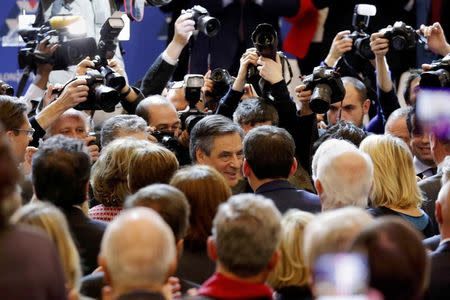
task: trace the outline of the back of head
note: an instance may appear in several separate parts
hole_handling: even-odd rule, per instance
[[[335,155],[342,152],[351,150],[356,149],[355,145],[345,140],[331,138],[323,142],[317,149],[313,157],[312,162],[312,176],[314,180],[317,176],[317,168],[319,160],[323,157],[326,159],[331,155]]]
[[[21,128],[21,127],[25,121],[25,114],[27,110],[26,104],[15,97],[3,95],[0,95],[0,121],[3,125],[4,130],[7,131],[14,129]]]
[[[134,194],[128,197],[125,203],[125,208],[130,208],[143,206],[154,209],[164,220],[171,228],[175,237],[176,241],[184,239],[189,225],[190,206],[186,197],[179,189],[166,184],[153,184],[140,189]]]
[[[442,169],[442,180],[441,178],[442,187],[446,183],[450,181],[450,155],[448,155],[444,160],[441,167]]]
[[[259,195],[249,194],[242,194],[231,197],[227,202],[220,205],[219,209],[214,219],[213,235],[213,239],[216,245],[218,260],[222,267],[236,276],[243,278],[254,276],[259,274],[266,269],[280,241],[281,225],[281,216],[277,209],[271,200]]]
[[[242,129],[238,125],[234,123],[229,119],[223,116],[219,115],[211,115],[205,117],[196,124],[193,128],[190,134],[190,142],[189,149],[192,162],[195,163],[197,162],[196,153],[197,150],[200,150],[207,155],[211,155],[211,150],[214,143],[214,139],[217,137],[236,133],[243,137],[243,133]]]
[[[147,124],[151,124],[150,113],[150,111],[152,107],[163,106],[171,106],[176,110],[172,103],[164,97],[160,95],[153,95],[146,98],[139,102],[138,106],[136,108],[136,115],[140,117],[145,120]]]
[[[35,193],[37,198],[41,200],[47,200],[61,208],[69,208],[73,206],[82,204],[86,200],[87,185],[90,174],[91,161],[83,141],[58,135],[48,139],[42,144],[37,152],[33,155],[32,166],[32,180]]]
[[[92,168],[92,173],[91,182],[95,199],[103,204],[103,205],[111,207],[121,207],[126,198],[130,193],[128,185],[127,178],[129,171],[130,158],[137,150],[152,146],[152,145],[149,141],[132,139],[133,138],[126,138],[113,141],[106,147],[102,151],[98,159]]]
[[[65,217],[59,209],[47,202],[37,202],[27,204],[22,207],[12,216],[11,221],[17,224],[27,224],[41,229],[45,231],[56,246],[62,266],[64,271],[66,284],[69,289],[78,289],[81,275],[80,260],[77,249],[71,237],[68,225]]]
[[[360,149],[369,155],[374,165],[374,183],[372,188],[370,200],[374,207],[387,206],[392,207],[403,208],[419,207],[422,201],[422,197],[416,181],[412,155],[406,143],[400,139],[389,135],[373,135],[366,138],[360,145]]]
[[[176,254],[174,238],[170,228],[158,214],[149,208],[140,207],[130,209],[123,212],[114,219],[108,226],[103,236],[99,258],[99,262],[103,266],[111,281],[111,285],[113,289],[120,286],[123,289],[138,289],[151,286],[159,289],[166,281],[176,259]]]
[[[282,227],[280,247],[281,255],[280,261],[277,264],[269,276],[268,283],[275,289],[291,286],[306,286],[308,282],[309,273],[304,261],[303,248],[303,244],[304,230],[308,223],[315,218],[313,214],[295,209],[291,209],[284,214],[281,223]]]
[[[318,184],[320,184],[320,196],[323,211],[347,206],[354,206],[363,208],[367,207],[371,188],[373,183],[373,165],[371,159],[367,154],[362,152],[357,149],[346,151],[340,153],[322,156],[318,163],[317,169],[316,188],[319,190]]]
[[[173,175],[179,167],[178,161],[175,155],[171,151],[164,147],[154,144],[150,144],[144,148],[139,149],[132,153],[129,162],[128,185],[132,194],[145,186],[156,183],[168,183]]]
[[[364,130],[358,127],[351,122],[341,120],[337,123],[326,130],[313,145],[313,153],[316,153],[318,148],[326,141],[330,139],[344,140],[349,142],[358,147],[362,141],[367,135]]]
[[[108,119],[104,122],[102,126],[100,139],[102,148],[104,147],[114,140],[118,138],[119,134],[123,132],[128,133],[140,133],[138,132],[146,133],[147,129],[147,124],[144,119],[138,116],[134,115],[117,115]]]
[[[347,207],[325,212],[316,216],[306,227],[304,237],[304,252],[305,262],[308,267],[313,268],[317,260],[321,255],[339,252],[346,252],[350,247],[354,239],[361,231],[364,227],[371,223],[373,219],[371,215],[361,208],[351,207]]]
[[[279,118],[278,113],[274,106],[265,100],[261,98],[256,98],[252,99],[248,99],[240,103],[233,114],[233,121],[241,126],[246,125],[254,126],[258,123],[262,123],[271,122],[271,125],[278,125]]]
[[[382,293],[385,299],[389,300],[412,299],[422,299],[423,294],[428,282],[428,272],[429,264],[426,252],[421,241],[423,237],[405,221],[400,218],[394,217],[382,217],[377,219],[357,236],[352,247],[352,251],[360,251],[368,255],[370,274],[370,286]]]
[[[244,140],[244,155],[246,160],[256,177],[261,180],[263,179],[288,178],[295,159],[295,143],[291,135],[284,129],[273,126],[265,126],[267,125],[257,127],[249,131]]]
[[[231,195],[231,191],[227,183],[221,174],[213,168],[205,165],[195,165],[190,167],[184,168],[176,172],[171,181],[170,184],[178,189],[185,194],[191,207],[190,224],[186,240],[197,242],[205,244],[208,237],[211,233],[212,223],[214,217],[220,204],[228,200]]]

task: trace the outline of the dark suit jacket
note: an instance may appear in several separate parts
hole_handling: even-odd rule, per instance
[[[321,211],[321,206],[319,197],[317,195],[301,190],[299,190],[286,180],[275,180],[264,184],[255,190],[255,194],[259,194],[271,199],[275,202],[274,203],[281,213],[285,213],[289,209],[293,208],[298,209],[309,212],[315,213]]]
[[[435,251],[438,248],[440,241],[441,238],[440,235],[434,235],[434,236],[427,238],[422,241],[423,246],[427,249],[431,251]]]
[[[147,71],[140,85],[140,88],[144,96],[147,97],[153,95],[161,94],[171,77],[176,67],[176,66],[170,64],[162,59],[162,55],[159,55],[152,64]]]
[[[25,299],[48,300],[55,300],[66,299],[66,292],[65,288],[64,275],[56,248],[53,242],[51,242],[47,235],[37,229],[25,226],[13,226],[0,230],[0,299]]]
[[[102,237],[107,225],[106,223],[90,219],[78,208],[73,207],[63,210],[66,217],[73,237],[80,255],[83,269],[83,274],[89,274],[97,268],[97,257],[99,253]]]
[[[442,170],[436,174],[420,181],[418,185],[425,197],[425,198],[422,204],[422,208],[429,216],[433,221],[434,224],[437,224],[435,217],[435,201],[437,200],[438,194],[441,188]],[[439,230],[435,230],[435,234],[439,234]]]
[[[439,245],[439,246],[435,251],[431,253],[431,271],[429,291],[428,293],[429,299],[450,299],[450,242],[448,241]]]

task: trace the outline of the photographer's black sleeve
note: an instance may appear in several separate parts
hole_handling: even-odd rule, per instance
[[[153,95],[161,94],[165,87],[169,81],[177,65],[172,65],[162,59],[162,55],[159,55],[147,71],[141,83],[140,88],[144,96],[147,97]]]

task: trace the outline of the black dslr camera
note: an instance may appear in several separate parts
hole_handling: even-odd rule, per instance
[[[120,100],[120,96],[119,92],[112,87],[108,86],[104,76],[97,70],[90,70],[82,77],[86,79],[89,90],[87,100],[78,104],[74,108],[78,110],[102,110],[106,112],[113,112],[115,109],[115,107]]]
[[[215,18],[210,16],[208,11],[203,7],[198,5],[194,5],[191,9],[186,10],[184,13],[192,13],[192,19],[195,23],[195,28],[209,37],[213,37],[219,32],[221,25],[219,20]]]
[[[310,107],[313,112],[320,114],[325,113],[328,111],[330,104],[338,102],[343,100],[346,92],[342,81],[339,74],[333,70],[319,66],[314,68],[313,73],[305,77],[303,81],[306,86],[306,90],[312,90],[312,93],[310,101]]]
[[[440,60],[433,61],[431,65],[431,69],[427,72],[423,72],[420,77],[421,77],[419,85],[422,87],[448,88],[450,88],[450,53]]]
[[[216,68],[211,73],[210,77],[213,82],[213,87],[212,91],[206,93],[206,95],[215,99],[219,99],[223,97],[227,92],[234,81],[234,79],[229,73],[226,69]]]
[[[98,53],[93,61],[96,69],[87,72],[86,76],[87,84],[89,87],[89,93],[86,101],[78,104],[74,109],[83,110],[102,110],[106,112],[114,112],[116,104],[120,102],[120,92],[126,84],[125,78],[108,66],[108,60],[114,57],[115,52],[117,45],[117,38],[125,24],[120,16],[114,15],[106,20],[101,29],[100,34],[101,36],[98,45]]]
[[[370,44],[370,35],[365,32],[369,25],[370,17],[376,15],[376,7],[372,5],[364,4],[355,5],[352,23],[354,30],[348,37],[353,40],[353,44],[352,51],[356,54],[364,59],[370,60],[375,58],[375,56],[371,49]]]
[[[278,48],[278,35],[276,31],[272,25],[265,23],[263,23],[258,25],[252,34],[251,38],[258,55],[264,57],[269,58],[275,61],[276,59]],[[247,82],[253,85],[257,94],[263,97],[267,97],[270,93],[270,89],[264,80],[260,76],[256,66],[250,65],[247,72]]]
[[[390,50],[401,51],[414,49],[416,45],[417,34],[413,28],[400,21],[396,21],[392,27],[385,28],[379,31],[383,34],[383,37],[389,40],[389,46]]]

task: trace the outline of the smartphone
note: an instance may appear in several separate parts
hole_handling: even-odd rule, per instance
[[[316,294],[318,300],[338,300],[346,299],[351,300],[364,300],[368,299],[367,295],[368,289],[368,264],[366,255],[358,253],[337,253],[335,254],[327,254],[319,257],[315,265],[313,273],[314,287]]]

